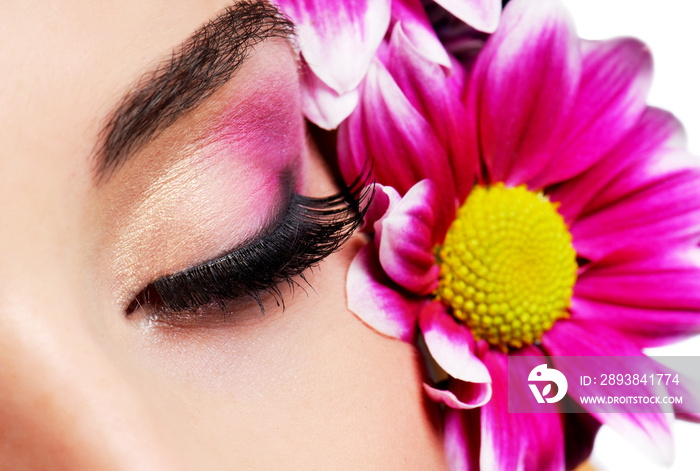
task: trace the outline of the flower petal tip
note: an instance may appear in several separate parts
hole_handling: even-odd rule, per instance
[[[450,376],[463,382],[476,383],[491,383],[491,377],[487,368],[474,353],[474,339],[467,328],[459,324],[445,311],[443,306],[436,301],[425,306],[420,313],[419,322],[428,350],[435,360]]]
[[[435,402],[444,404],[453,409],[471,409],[483,406],[488,403],[492,395],[492,388],[490,383],[470,383],[458,381],[453,381],[449,390],[438,389],[424,383],[424,389],[427,395]]]
[[[437,3],[465,23],[478,30],[487,33],[493,33],[498,28],[501,14],[501,0],[436,0]]]
[[[350,2],[338,2],[334,0],[274,0],[280,8],[296,25],[299,45],[303,57],[318,78],[341,95],[355,89],[362,80],[377,49],[388,28],[390,19],[390,0],[358,0]]]
[[[349,310],[364,322],[377,331],[385,335],[409,342],[413,342],[416,320],[423,301],[419,299],[408,298],[398,291],[396,286],[386,275],[379,264],[376,248],[372,242],[361,249],[351,263],[347,277],[346,289]]]

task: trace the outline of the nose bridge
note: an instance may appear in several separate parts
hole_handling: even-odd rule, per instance
[[[0,369],[0,462],[9,469],[108,469],[176,469],[167,457],[149,420],[149,412],[125,380],[93,342],[88,329],[78,321],[79,317],[65,315],[69,305],[66,299],[58,299],[56,305],[46,305],[41,298],[9,297],[5,294],[0,300]]]

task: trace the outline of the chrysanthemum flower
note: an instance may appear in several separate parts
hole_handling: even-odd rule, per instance
[[[682,126],[668,113],[645,105],[653,67],[648,49],[634,38],[589,43],[578,38],[566,10],[556,1],[514,0],[505,8],[499,29],[488,40],[469,72],[453,62],[450,71],[422,56],[397,22],[361,85],[359,105],[339,129],[338,153],[344,175],[351,181],[370,156],[378,186],[365,228],[373,237],[354,259],[347,279],[349,309],[380,332],[414,343],[417,329],[432,358],[450,377],[447,388],[425,385],[430,397],[447,405],[446,440],[448,453],[455,470],[479,462],[482,469],[560,470],[576,458],[573,441],[567,418],[557,414],[510,414],[507,408],[507,355],[595,356],[638,355],[638,364],[654,367],[641,348],[668,343],[700,331],[700,164],[684,151]],[[658,407],[655,414],[592,414],[591,429],[604,422],[665,462],[672,454],[669,410]],[[569,377],[580,375],[566,363],[559,368]]]
[[[353,111],[358,101],[358,86],[365,76],[381,42],[390,26],[400,21],[410,39],[425,58],[449,67],[449,58],[433,30],[420,0],[273,0],[295,25],[305,73],[303,85],[304,111],[308,119],[324,129],[334,129]],[[475,29],[486,32],[494,32],[500,19],[501,0],[435,0],[435,2]]]

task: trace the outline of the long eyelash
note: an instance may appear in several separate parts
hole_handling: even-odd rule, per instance
[[[351,185],[336,195],[323,198],[316,198],[294,194],[281,224],[268,235],[244,247],[216,259],[171,275],[164,276],[148,285],[135,299],[127,310],[127,315],[139,307],[146,308],[149,314],[160,314],[189,312],[210,304],[217,304],[225,308],[227,303],[247,296],[255,300],[264,313],[262,298],[265,293],[269,293],[284,306],[279,285],[285,282],[294,287],[293,277],[302,276],[305,270],[316,265],[326,257],[340,248],[360,224],[372,195],[368,187],[368,173],[363,172]]]

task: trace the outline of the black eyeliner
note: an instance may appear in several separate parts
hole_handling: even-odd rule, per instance
[[[294,284],[292,279],[317,264],[340,247],[352,234],[361,223],[367,203],[365,199],[372,196],[366,190],[366,176],[361,176],[351,185],[333,196],[318,198],[293,194],[283,217],[275,229],[246,245],[220,257],[173,274],[164,276],[154,281],[138,294],[127,310],[127,315],[141,306],[149,314],[167,319],[168,314],[195,312],[199,308],[216,303],[223,308],[230,302],[249,297],[256,301],[263,311],[262,294],[271,293],[280,305],[282,301],[278,286],[284,282]]]

